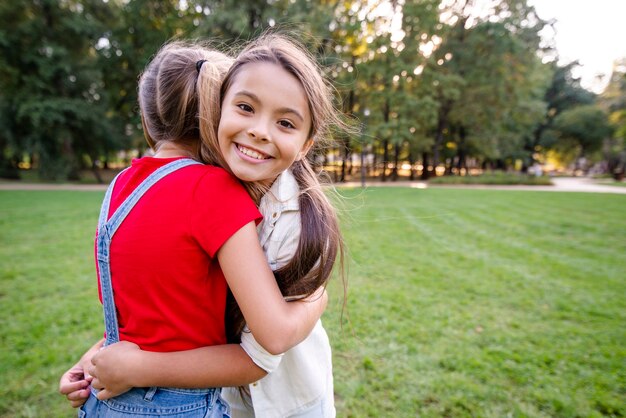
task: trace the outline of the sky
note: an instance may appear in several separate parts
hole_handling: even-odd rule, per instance
[[[581,77],[582,86],[598,93],[602,91],[608,81],[614,60],[626,57],[626,0],[530,0],[540,18],[545,19],[556,19],[556,48],[560,57],[560,62],[565,63],[578,59],[582,66],[575,75]],[[600,74],[606,75],[602,81],[596,77]]]

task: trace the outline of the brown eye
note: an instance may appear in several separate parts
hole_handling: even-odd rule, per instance
[[[283,127],[290,129],[295,129],[295,127],[290,121],[286,120],[282,120],[278,123]]]
[[[253,110],[253,108],[247,104],[243,103],[242,104],[238,104],[237,107],[241,109],[242,111],[247,112],[252,112]]]

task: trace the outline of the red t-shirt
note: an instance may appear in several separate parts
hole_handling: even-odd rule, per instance
[[[224,321],[227,285],[215,255],[221,246],[240,228],[251,221],[258,221],[261,217],[254,203],[240,183],[223,169],[205,165],[192,165],[178,170],[163,178],[144,194],[120,226],[112,239],[110,258],[111,273],[119,324],[120,339],[137,343],[143,350],[163,352],[184,350],[226,343]],[[112,194],[109,217],[139,184],[155,170],[177,158],[160,159],[145,157],[133,161],[131,167],[118,178]]]

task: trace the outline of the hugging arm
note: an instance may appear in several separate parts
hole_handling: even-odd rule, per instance
[[[99,352],[93,359],[93,365],[88,371],[94,376],[93,386],[101,390],[97,396],[101,399],[117,396],[133,387],[164,386],[194,388],[244,385],[258,380],[279,363],[280,357],[272,359],[271,354],[282,353],[305,339],[321,316],[327,304],[327,294],[322,288],[306,300],[289,303],[284,300],[260,246],[254,222],[250,222],[234,234],[218,251],[217,256],[227,281],[255,338],[243,338],[242,345],[227,345],[206,347],[180,352],[160,353],[141,351],[137,345],[127,342],[114,344]],[[257,355],[265,350],[265,355]],[[245,253],[245,261],[241,261]]]
[[[312,330],[326,307],[328,297],[325,291],[316,292],[316,296],[305,300],[291,303],[284,300],[260,246],[254,222],[250,222],[235,233],[223,244],[217,254],[221,267],[230,288],[245,318],[247,325],[259,343],[271,354],[283,353],[305,339]]]
[[[204,347],[186,351],[162,353],[143,351],[136,344],[124,341],[113,344],[97,352],[93,358],[89,372],[93,377],[92,387],[100,390],[97,396],[100,399],[107,399],[125,392],[133,387],[145,387],[158,386],[188,388],[235,386],[245,385],[257,381],[277,368],[283,355],[272,355],[259,344],[251,333],[247,331],[242,334],[242,341],[240,345],[233,344]],[[324,291],[320,288],[310,299],[319,299]],[[320,317],[314,317],[313,325]]]
[[[265,376],[266,371],[256,365],[239,345],[233,344],[205,347],[185,351],[164,353],[143,351],[134,343],[123,341],[111,345],[100,351],[94,356],[89,371],[94,377],[92,384],[94,388],[101,389],[97,396],[101,400],[119,395],[134,387],[149,387],[154,386],[188,388],[235,386],[249,384]]]
[[[231,386],[245,385],[258,380],[278,366],[281,357],[276,353],[282,353],[306,338],[325,309],[327,302],[326,292],[322,288],[306,300],[295,302],[286,302],[281,294],[259,243],[255,226],[252,221],[234,234],[219,250],[218,257],[223,272],[254,336],[250,334],[242,336],[242,344],[205,347],[187,351],[164,353],[142,351],[134,344],[127,342],[116,343],[97,353],[93,360],[93,366],[89,371],[94,377],[93,387],[101,389],[97,398],[104,399],[118,395],[133,387],[165,386],[189,388]],[[245,253],[245,261],[241,260]]]

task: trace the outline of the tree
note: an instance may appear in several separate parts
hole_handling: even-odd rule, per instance
[[[594,100],[594,94],[580,86],[580,79],[573,76],[573,70],[580,64],[575,61],[562,66],[557,65],[554,60],[543,67],[551,73],[550,83],[544,94],[544,100],[546,104],[545,113],[536,126],[529,131],[524,139],[523,150],[524,171],[536,161],[536,156],[552,148],[556,140],[552,128],[555,118],[565,111],[577,106],[592,104]]]
[[[425,134],[434,123],[436,104],[429,93],[430,88],[420,80],[421,71],[427,59],[420,51],[420,47],[423,42],[422,36],[431,37],[438,22],[437,1],[407,1],[403,2],[376,2],[370,13],[365,15],[369,18],[367,25],[362,25],[361,42],[358,49],[360,51],[355,60],[357,73],[360,80],[357,92],[358,97],[357,102],[360,115],[367,108],[370,112],[367,136],[375,138],[374,149],[379,149],[382,156],[381,169],[381,180],[386,181],[388,177],[387,165],[391,162],[391,178],[397,180],[399,160],[406,157],[413,164],[416,160],[416,154],[423,150],[429,140]],[[390,158],[390,151],[394,154]]]
[[[607,170],[615,179],[619,180],[623,179],[626,171],[626,58],[622,58],[614,63],[613,70],[609,83],[604,91],[599,98],[598,103],[609,115],[609,121],[614,129],[614,135],[606,140],[604,147],[604,155],[606,162]]]
[[[449,86],[444,91],[448,94],[440,94],[439,121],[436,133],[435,147],[441,147],[443,137],[455,142],[457,170],[464,168],[466,158],[472,154],[486,159],[497,160],[504,164],[504,159],[513,155],[512,151],[518,148],[527,126],[533,125],[543,112],[540,67],[536,53],[539,48],[539,33],[545,24],[525,0],[503,0],[489,2],[491,12],[486,16],[475,14],[475,1],[458,1],[450,3],[441,18],[449,25],[441,46],[435,52],[436,60]],[[433,151],[436,156],[439,152],[438,148]],[[457,92],[451,87],[456,85]]]
[[[4,165],[12,166],[22,159],[23,153],[30,155],[31,161],[39,166],[41,177],[50,179],[76,177],[78,168],[82,165],[82,156],[108,136],[110,127],[99,89],[100,77],[94,54],[90,52],[90,46],[105,32],[101,21],[108,16],[106,6],[100,1],[70,1],[42,0],[23,2],[4,2],[0,9],[0,63],[3,119],[7,121],[1,142]]]
[[[553,128],[556,138],[555,148],[564,158],[572,160],[579,160],[583,158],[592,158],[594,153],[602,149],[602,145],[604,140],[612,135],[613,130],[609,123],[607,115],[601,108],[596,105],[581,105],[565,111],[555,118]]]
[[[424,68],[431,64],[433,59],[427,46],[436,44],[440,39],[439,1],[419,1],[414,0],[405,2],[402,8],[402,22],[401,29],[403,37],[395,48],[398,52],[399,65],[398,72],[394,77],[394,84],[398,86],[394,101],[397,118],[397,130],[392,141],[394,148],[394,158],[392,178],[397,179],[398,162],[400,146],[406,146],[408,160],[413,168],[420,154],[424,161],[424,154],[432,147],[433,139],[429,134],[437,124],[438,104],[433,94],[434,86],[424,72]],[[423,161],[423,173],[427,171],[428,162]],[[412,168],[411,174],[413,178],[414,173]]]

